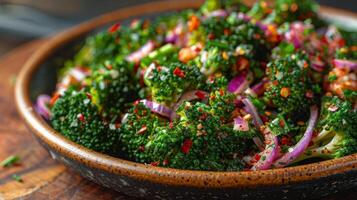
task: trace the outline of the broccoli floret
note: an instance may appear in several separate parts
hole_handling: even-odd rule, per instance
[[[271,82],[264,95],[265,99],[272,103],[275,107],[285,114],[290,115],[294,115],[306,113],[309,109],[309,105],[311,105],[313,99],[311,98],[314,94],[315,88],[308,74],[309,72],[309,63],[306,55],[300,52],[273,61],[268,64],[267,73],[269,78]]]
[[[245,139],[250,138],[255,134],[243,132],[233,130],[233,126],[225,123],[227,119],[224,119],[222,113],[216,112],[218,107],[211,106],[200,102],[193,104],[186,102],[177,110],[181,117],[177,126],[173,128],[185,134],[183,142],[180,145],[180,151],[175,155],[170,158],[170,166],[177,168],[203,170],[209,170],[220,171],[224,170],[233,171],[241,170],[244,165],[241,159],[243,153],[247,148],[246,144],[252,141]],[[214,101],[209,104],[215,105]]]
[[[145,72],[144,80],[146,84],[151,90],[152,99],[157,102],[162,103],[169,106],[176,102],[181,95],[186,91],[195,89],[199,89],[203,87],[205,83],[205,79],[204,75],[200,73],[199,69],[195,65],[190,66],[180,63],[172,63],[167,66],[163,67],[157,67],[151,70],[148,68],[146,74]]]
[[[242,4],[240,0],[206,0],[204,4],[201,6],[200,11],[205,14],[209,13],[215,10],[222,9],[234,11],[239,11],[244,12],[248,10],[248,8],[246,5]]]
[[[124,117],[122,123],[120,134],[120,140],[123,153],[126,152],[128,157],[137,161],[145,163],[150,162],[151,158],[147,153],[143,153],[147,144],[154,136],[157,132],[157,129],[164,125],[165,123],[164,121],[159,119],[159,117],[152,113],[146,106],[141,103],[135,104]]]
[[[329,159],[336,158],[355,153],[357,152],[357,123],[356,125],[357,117],[357,111],[353,108],[351,103],[347,101],[342,100],[335,96],[331,97],[325,96],[322,100],[322,106],[321,110],[320,119],[316,129],[317,132],[319,132],[313,139],[313,145],[306,150],[305,153],[297,160],[299,161],[311,158],[318,158]]]
[[[162,33],[160,34],[156,32],[156,23],[151,24],[150,25],[148,21],[138,20],[132,23],[130,27],[126,26],[122,26],[118,24],[115,24],[107,30],[101,32],[87,38],[84,45],[72,61],[66,64],[66,66],[74,66],[78,65],[83,66],[88,66],[94,68],[103,63],[107,60],[112,60],[117,57],[122,59],[129,54],[143,46],[149,40],[153,38],[157,39],[159,43],[162,39]]]
[[[204,21],[202,25],[206,39],[205,46],[201,54],[197,59],[196,62],[201,69],[201,71],[208,75],[216,73],[221,73],[230,78],[236,75],[240,71],[250,67],[252,68],[259,67],[261,61],[266,61],[269,54],[269,45],[262,30],[256,25],[239,19],[235,14],[231,14],[228,18],[211,18]]]
[[[51,110],[52,112],[51,123],[55,130],[63,134],[64,136],[77,143],[93,150],[106,153],[116,153],[115,147],[118,141],[119,132],[115,124],[110,124],[104,121],[101,116],[97,106],[91,102],[91,100],[83,90],[78,92],[70,88],[64,95],[57,100]]]
[[[119,62],[107,62],[103,65],[98,68],[98,70],[94,71],[87,81],[89,82],[90,88],[90,93],[92,96],[93,103],[97,105],[103,113],[103,116],[106,117],[113,118],[121,114],[124,109],[128,107],[125,105],[129,102],[132,102],[138,98],[139,84],[137,79],[134,74],[133,65],[124,61]]]
[[[234,131],[232,123],[227,122],[233,119],[224,118],[228,113],[218,112],[225,110],[230,113],[234,112],[230,108],[234,107],[231,94],[219,92],[217,93],[212,93],[211,96],[217,95],[207,103],[197,102],[185,102],[178,108],[177,112],[181,118],[169,123],[165,120],[161,120],[140,104],[133,108],[122,126],[121,140],[129,153],[131,157],[138,161],[151,164],[156,166],[160,166],[183,169],[206,170],[222,171],[226,170],[231,171],[238,171],[242,169],[244,165],[241,159],[244,153],[252,142],[251,138],[257,135],[257,131],[253,129],[247,132]],[[230,105],[220,104],[215,100],[220,99]]]
[[[247,15],[253,17],[255,19],[259,20],[265,18],[272,10],[268,5],[268,3],[264,1],[260,0],[261,1],[256,2],[252,7],[247,13]]]
[[[318,20],[317,14],[318,6],[313,0],[276,0],[274,6],[273,12],[266,18],[266,21],[270,22],[274,22],[278,24],[281,24],[285,22],[302,21],[306,19],[312,19],[314,23],[315,24],[320,23]]]

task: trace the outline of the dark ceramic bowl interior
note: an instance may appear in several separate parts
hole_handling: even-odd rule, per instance
[[[65,60],[72,57],[83,43],[86,36],[107,27],[105,25],[90,31],[81,31],[71,36],[75,29],[62,33],[50,40],[46,47],[42,48],[25,66],[19,77],[16,88],[16,98],[18,109],[30,129],[41,144],[49,151],[53,158],[59,160],[85,177],[102,185],[132,196],[147,198],[164,199],[235,199],[239,198],[246,199],[258,198],[271,199],[277,199],[291,197],[297,198],[308,197],[312,198],[319,197],[344,189],[350,188],[357,185],[357,155],[347,156],[343,158],[300,166],[256,172],[212,172],[181,170],[154,167],[128,161],[91,151],[68,140],[55,131],[32,110],[31,105],[39,94],[51,94],[55,87],[58,69],[62,66]],[[327,19],[341,25],[348,19],[348,29],[355,29],[357,24],[357,17],[343,12],[328,8],[324,8],[323,16]],[[166,12],[162,10],[160,12],[152,11],[156,14],[148,14],[139,17],[150,18]],[[154,2],[152,6],[167,6],[169,11],[176,7],[164,3],[159,5]],[[113,23],[115,18],[106,21]],[[46,53],[46,48],[52,50]],[[129,17],[124,23],[133,18]],[[193,6],[200,5],[196,2]]]

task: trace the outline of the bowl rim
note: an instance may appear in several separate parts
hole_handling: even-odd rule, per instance
[[[144,181],[173,186],[188,186],[204,188],[253,188],[259,186],[266,186],[297,183],[337,174],[344,173],[357,168],[357,154],[349,155],[341,158],[297,166],[278,169],[272,169],[261,171],[222,172],[187,170],[157,167],[143,164],[114,157],[90,150],[71,141],[56,131],[39,116],[34,109],[29,94],[29,88],[31,79],[33,74],[48,57],[65,44],[78,38],[101,26],[128,18],[158,12],[170,11],[189,8],[196,8],[204,1],[176,0],[171,1],[157,1],[117,10],[90,20],[53,36],[32,55],[22,68],[18,76],[15,87],[15,98],[17,110],[21,117],[32,132],[37,137],[49,147],[71,159],[92,168]],[[334,8],[321,6],[321,12],[324,14],[340,15],[349,17],[357,20],[357,14],[355,13]]]

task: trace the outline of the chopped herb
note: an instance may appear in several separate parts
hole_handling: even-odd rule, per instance
[[[20,160],[20,157],[16,155],[12,155],[8,157],[0,163],[0,166],[5,167],[7,167],[11,166],[16,163]]]

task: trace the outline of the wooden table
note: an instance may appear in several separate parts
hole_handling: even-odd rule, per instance
[[[0,58],[0,161],[11,155],[18,155],[22,158],[19,164],[8,168],[0,168],[0,200],[5,199],[34,199],[38,200],[65,199],[77,200],[82,199],[86,200],[127,199],[132,199],[122,194],[102,187],[85,179],[56,161],[52,160],[48,153],[36,142],[20,119],[14,106],[13,87],[16,75],[23,64],[39,46],[45,42],[44,40],[38,40],[20,47]],[[357,188],[342,192],[324,199],[334,200],[339,199],[349,200],[356,199],[357,195]],[[20,175],[23,180],[22,184],[12,179],[13,174]]]

